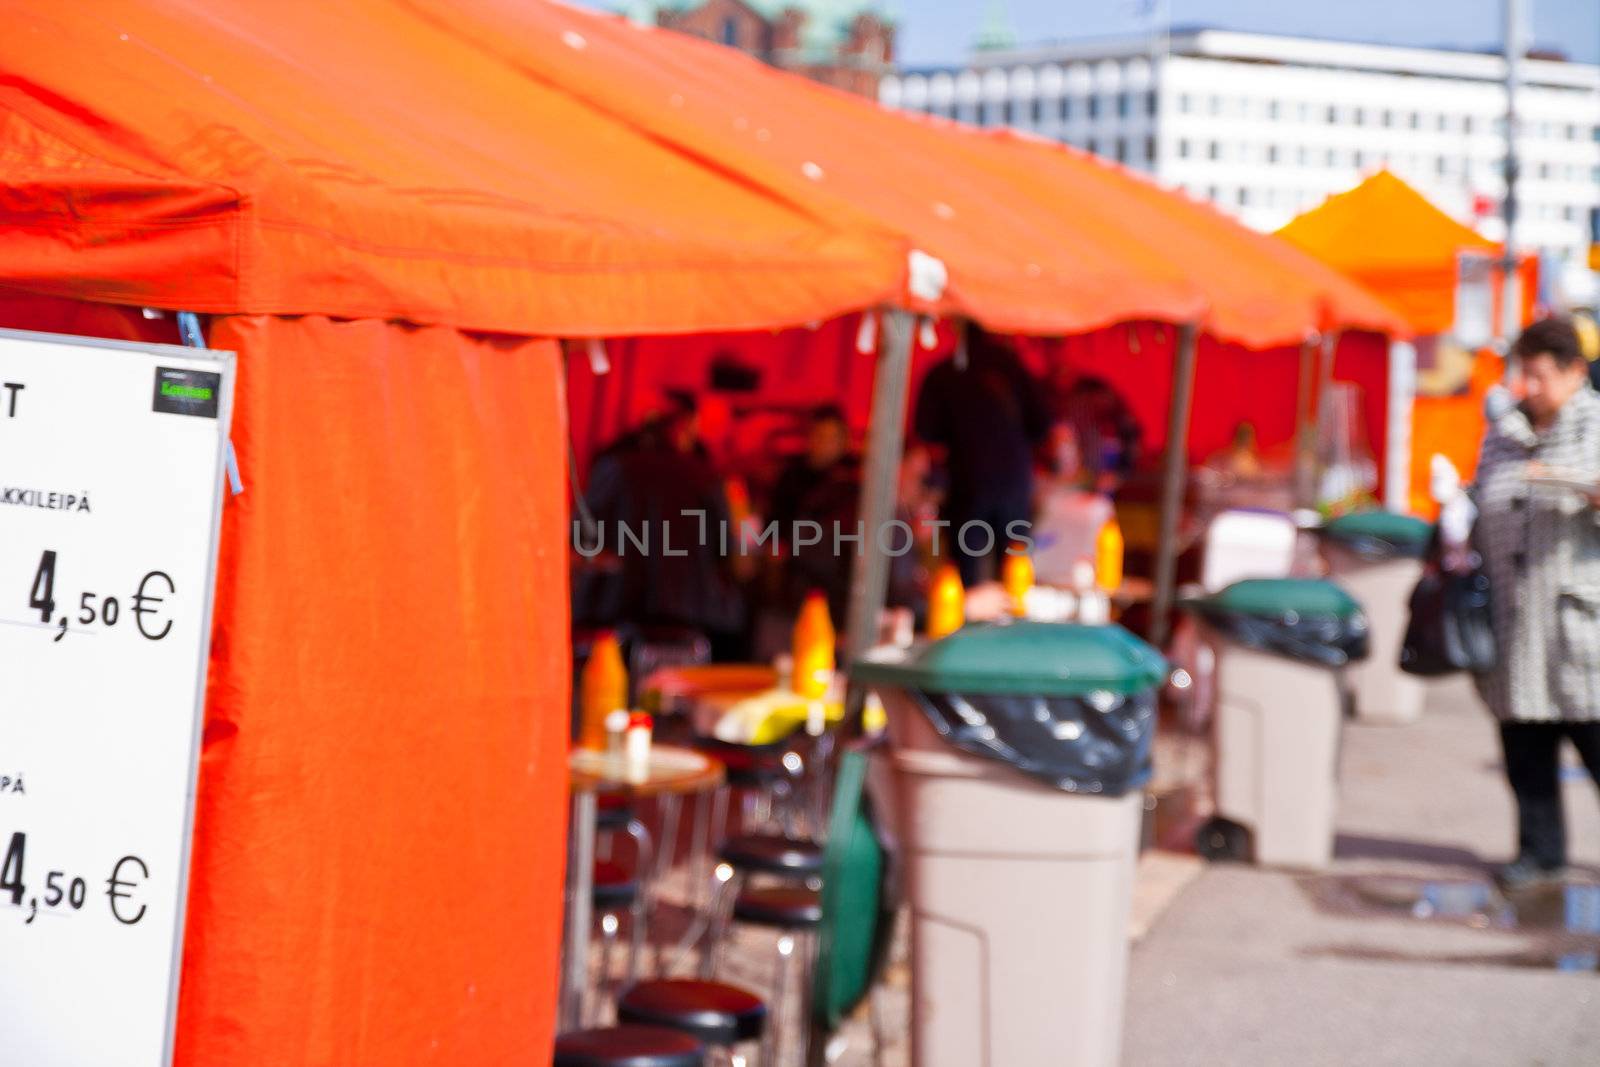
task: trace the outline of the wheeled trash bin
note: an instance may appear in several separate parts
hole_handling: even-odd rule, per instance
[[[1155,723],[1155,688],[1166,678],[1167,666],[1155,650],[1120,627],[1016,621],[967,626],[940,640],[907,650],[881,649],[853,666],[853,679],[878,693],[886,706],[896,782],[896,819],[908,877],[913,943],[912,1062],[921,1067],[1109,1067],[1119,1060],[1132,882]]]
[[[1357,721],[1400,726],[1416,721],[1422,714],[1425,691],[1423,679],[1403,672],[1398,665],[1408,617],[1409,596],[1423,573],[1423,561],[1433,530],[1432,524],[1414,517],[1383,511],[1367,511],[1340,516],[1321,528],[1322,554],[1332,578],[1361,604],[1369,622],[1371,655],[1363,662],[1351,665],[1347,673]]]
[[[1252,859],[1262,865],[1322,870],[1330,862],[1333,847],[1339,744],[1346,697],[1340,674],[1346,665],[1367,655],[1367,623],[1356,601],[1332,582],[1303,579],[1254,579],[1238,582],[1208,597],[1186,601],[1184,606],[1198,616],[1216,653],[1216,709],[1214,714],[1215,816],[1201,827],[1196,841],[1201,854],[1212,859]]]

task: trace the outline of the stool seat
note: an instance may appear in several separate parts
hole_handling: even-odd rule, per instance
[[[557,1036],[552,1067],[704,1067],[705,1054],[702,1044],[687,1033],[662,1027],[648,1026],[621,1026],[577,1031]]]
[[[638,892],[638,882],[626,869],[614,862],[595,861],[592,897],[595,904],[603,908],[627,906],[632,903]]]
[[[624,830],[633,815],[633,809],[629,798],[623,794],[613,793],[598,793],[596,799],[596,829],[602,831]]]
[[[759,1037],[766,1023],[767,1007],[758,997],[740,988],[716,982],[688,979],[647,980],[636,984],[622,995],[617,1004],[618,1020],[626,1023],[668,1027],[688,1033],[708,1045],[728,1046]]]
[[[781,762],[791,748],[784,742],[762,745],[748,745],[726,742],[713,738],[696,738],[695,747],[723,763],[726,783],[737,788],[758,788],[770,786],[791,776]]]
[[[746,889],[739,894],[734,906],[734,919],[752,924],[785,929],[796,929],[816,926],[821,923],[821,900],[819,891],[796,885],[775,885]]]
[[[729,837],[718,851],[719,858],[737,870],[746,873],[758,873],[797,877],[819,875],[822,867],[822,847],[813,841],[773,834],[746,834]]]

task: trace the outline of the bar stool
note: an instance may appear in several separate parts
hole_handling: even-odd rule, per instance
[[[736,918],[740,901],[748,901],[751,891],[746,890],[746,884],[753,875],[767,876],[784,883],[815,881],[821,874],[823,851],[822,846],[813,841],[774,834],[741,834],[726,840],[718,850],[719,870],[711,906],[711,927],[700,961],[701,977],[711,978],[716,972],[716,957],[725,939],[730,918]],[[777,885],[775,892],[786,887]]]
[[[810,1016],[809,980],[816,951],[816,932],[822,921],[821,892],[803,885],[777,884],[747,888],[740,892],[732,910],[733,921],[779,931],[772,990],[770,1027],[773,1063],[781,1062],[783,1047],[783,1030],[788,987],[792,979],[798,981],[801,993],[800,1019],[803,1026]],[[800,974],[791,975],[797,966]]]
[[[600,965],[594,977],[594,988],[600,990],[608,986],[624,987],[637,979],[646,931],[645,908],[646,898],[639,875],[611,862],[598,859],[594,865],[592,904],[600,923],[602,945]],[[621,928],[621,920],[624,915],[628,916],[630,942],[624,975],[619,979],[612,979],[614,950]]]
[[[834,783],[827,844],[822,848],[819,890],[789,881],[739,891],[731,911],[733,920],[781,930],[767,1044],[775,1053],[782,1039],[786,985],[797,954],[801,962],[802,1063],[822,1063],[828,1036],[860,1001],[869,996],[887,961],[896,903],[889,895],[891,863],[866,795],[869,743],[845,750]],[[879,1017],[873,1010],[872,1027],[876,1063],[883,1047]]]
[[[665,1027],[686,1033],[716,1052],[723,1061],[736,1067],[746,1062],[735,1050],[737,1045],[769,1036],[767,1005],[758,997],[742,988],[721,983],[691,979],[658,979],[637,983],[623,993],[617,1004],[618,1021],[627,1024]],[[769,1042],[763,1041],[762,1067],[775,1067]]]
[[[704,1046],[689,1034],[673,1029],[645,1026],[621,1026],[577,1031],[557,1036],[552,1067],[704,1067],[707,1055]]]

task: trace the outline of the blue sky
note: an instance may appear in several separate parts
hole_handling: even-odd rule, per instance
[[[1501,0],[1223,0],[1030,0],[1003,0],[1002,7],[1021,43],[1141,31],[1150,24],[1137,13],[1145,7],[1169,7],[1174,25],[1206,24],[1225,28],[1410,45],[1444,45],[1477,48],[1495,44],[1501,38]],[[963,61],[992,0],[892,0],[886,6],[900,15],[899,52],[902,65],[919,66]],[[1600,0],[1523,0],[1533,11],[1533,40],[1538,46],[1562,48],[1572,59],[1600,63]]]

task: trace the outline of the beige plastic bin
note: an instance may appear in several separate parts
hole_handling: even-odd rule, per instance
[[[1432,524],[1410,516],[1380,511],[1365,511],[1332,519],[1321,531],[1322,554],[1330,576],[1362,603],[1371,625],[1371,655],[1365,662],[1352,666],[1349,675],[1358,721],[1402,726],[1420,718],[1426,693],[1423,680],[1399,670],[1399,658],[1409,617],[1409,597],[1423,573],[1423,558],[1432,535]]]
[[[1111,1067],[1119,1062],[1133,880],[1143,806],[1142,787],[1109,797],[1087,782],[1071,792],[999,760],[962,750],[941,734],[906,688],[867,681],[886,703],[896,783],[894,819],[908,881],[913,949],[912,1063],[920,1067]],[[1019,623],[995,629],[1115,633],[1115,641],[1142,657],[1151,680],[1166,676],[1159,655],[1120,628]],[[983,719],[976,700],[958,705],[969,726]],[[1071,657],[1030,657],[1033,670],[1048,670]],[[1151,683],[1121,706],[1152,706]],[[970,626],[945,641],[970,640],[982,627]],[[965,686],[949,686],[944,693],[974,692]],[[1148,737],[1140,760],[1148,767]]]
[[[1217,640],[1217,705],[1214,722],[1216,746],[1215,799],[1217,814],[1249,830],[1255,862],[1268,866],[1321,870],[1331,862],[1337,804],[1337,768],[1343,703],[1336,673],[1261,652],[1222,638]]]
[[[1353,598],[1329,582],[1285,579],[1240,582],[1199,604],[1204,633],[1216,651],[1214,785],[1215,817],[1198,830],[1198,850],[1210,859],[1251,859],[1264,866],[1322,870],[1332,861],[1337,809],[1338,766],[1345,702],[1343,675],[1351,647],[1359,657],[1366,623]],[[1288,632],[1303,641],[1306,625],[1323,626],[1339,636],[1345,646],[1275,644],[1274,634]],[[1240,629],[1225,623],[1229,618],[1248,620]]]

